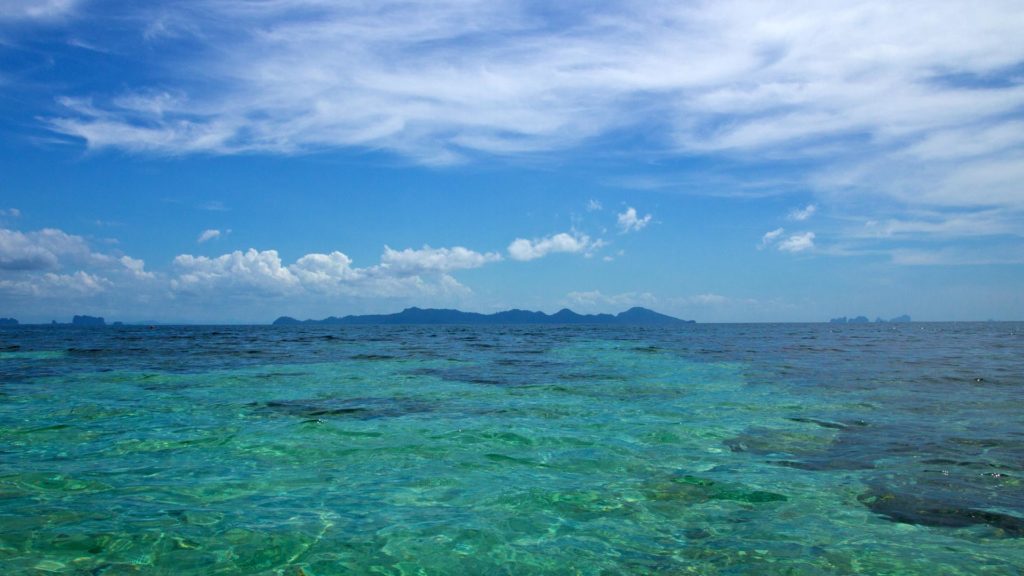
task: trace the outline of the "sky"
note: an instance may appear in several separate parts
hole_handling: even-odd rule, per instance
[[[700,322],[824,321],[836,316],[912,317],[916,320],[1022,320],[1024,314],[1024,14],[1019,1],[647,1],[641,2],[230,0],[0,0],[0,315],[28,322],[68,321],[76,313],[129,322],[263,323],[283,314],[301,318],[396,312],[411,305],[489,312],[513,308],[614,313],[637,305]]]

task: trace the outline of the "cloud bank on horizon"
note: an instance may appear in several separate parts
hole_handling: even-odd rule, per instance
[[[378,264],[357,268],[350,257],[339,251],[306,254],[287,265],[276,250],[237,250],[217,256],[178,254],[167,272],[147,272],[144,261],[121,253],[95,250],[87,239],[54,228],[25,232],[0,227],[0,292],[6,300],[30,308],[34,305],[58,302],[76,307],[102,296],[107,300],[133,300],[139,304],[169,301],[197,305],[227,297],[240,297],[249,300],[295,298],[339,297],[381,299],[457,299],[473,292],[451,275],[453,271],[475,269],[505,260],[499,252],[478,252],[461,246],[397,250],[385,245]],[[517,238],[507,248],[509,259],[525,262],[558,253],[580,254],[589,257],[607,243],[573,231],[532,240]],[[196,242],[201,244],[220,237],[220,230],[209,229],[200,234]]]
[[[26,119],[8,128],[33,146],[85,148],[87,160],[105,154],[134,163],[257,155],[278,158],[337,153],[384,153],[404,166],[435,173],[479,166],[571,163],[579,158],[605,159],[617,169],[594,180],[634,194],[677,193],[748,201],[794,196],[764,209],[743,240],[755,258],[820,259],[882,258],[892,266],[1020,265],[1024,259],[1024,14],[1015,0],[970,4],[960,0],[858,1],[854,2],[749,0],[544,5],[514,0],[337,2],[314,0],[195,0],[153,4],[100,0],[0,0],[0,49],[19,55],[0,75],[0,85],[29,103]],[[288,264],[276,248],[226,246],[245,226],[221,218],[190,229],[192,248],[224,246],[213,255],[192,255],[184,245],[152,271],[126,251],[103,249],[67,225],[24,224],[17,196],[1,198],[0,289],[15,299],[61,292],[91,297],[148,282],[138,295],[158,302],[221,289],[267,295],[304,294],[463,296],[472,290],[452,275],[482,268],[508,270],[556,254],[624,264],[635,257],[666,261],[676,248],[644,239],[685,225],[631,198],[618,203],[589,192],[570,217],[545,229],[523,226],[500,244],[456,241],[439,248],[384,239],[378,263],[360,267],[336,246],[309,247]],[[644,287],[563,290],[563,303],[650,302]],[[752,301],[696,289],[719,298],[674,297],[687,307]],[[229,213],[220,199],[202,203],[213,215]],[[110,61],[124,65],[121,75],[90,74],[108,69]],[[710,232],[702,239],[710,252],[723,241]],[[54,67],[64,56],[78,62],[79,69]]]

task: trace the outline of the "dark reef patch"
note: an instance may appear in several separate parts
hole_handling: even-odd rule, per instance
[[[254,402],[247,405],[259,413],[286,415],[309,419],[321,419],[329,417],[355,418],[361,420],[398,417],[429,412],[433,411],[433,406],[422,402],[389,398],[362,397],[341,399],[337,398],[285,400],[276,400],[264,402]]]
[[[969,507],[904,492],[876,488],[858,496],[858,501],[875,513],[894,522],[908,524],[947,528],[959,528],[982,524],[988,525],[1009,537],[1024,537],[1024,518],[1002,513]]]

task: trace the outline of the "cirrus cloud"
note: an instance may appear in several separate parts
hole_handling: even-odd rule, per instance
[[[37,20],[43,21],[55,19],[71,14],[80,0],[0,0],[0,20],[28,21]]]
[[[738,0],[695,4],[610,2],[583,10],[538,10],[514,1],[327,3],[317,0],[285,0],[253,3],[192,0],[154,10],[127,5],[111,17],[138,21],[141,28],[178,31],[172,34],[147,34],[137,40],[154,45],[187,37],[192,48],[161,64],[169,72],[149,85],[132,85],[125,93],[71,94],[62,99],[66,111],[48,120],[54,130],[84,139],[90,147],[174,154],[261,151],[288,153],[342,147],[386,149],[428,164],[465,160],[472,154],[518,154],[570,148],[611,131],[633,128],[655,135],[665,148],[680,153],[734,153],[821,157],[823,142],[832,155],[906,152],[921,162],[935,157],[936,135],[968,131],[986,135],[991,147],[941,147],[941,154],[958,160],[1020,148],[1020,139],[999,127],[1024,104],[1024,86],[1014,68],[1024,61],[1024,45],[1019,39],[1024,19],[1014,0],[995,0],[970,6],[959,0],[866,1],[847,3]],[[44,6],[72,5],[68,0],[49,0]],[[189,73],[201,62],[204,75]]]
[[[95,44],[136,45],[154,73],[89,92],[59,92],[58,105],[38,114],[51,131],[82,140],[88,148],[161,155],[269,153],[295,154],[334,150],[383,150],[420,164],[437,165],[543,153],[611,155],[648,170],[633,179],[660,188],[661,175],[645,161],[651,153],[695,162],[677,187],[718,195],[815,194],[815,203],[791,212],[789,220],[805,222],[822,206],[848,220],[907,219],[915,210],[938,209],[952,222],[981,209],[998,209],[1001,222],[1020,223],[1024,212],[1024,139],[1019,112],[1024,106],[1023,12],[1015,0],[968,3],[963,0],[866,0],[849,3],[767,0],[682,3],[610,1],[581,10],[504,0],[480,1],[333,3],[314,0],[255,2],[187,0],[154,8],[134,3],[78,16],[93,29],[107,29],[105,18],[138,23],[136,36],[90,39]],[[7,1],[8,14],[37,15],[71,13],[71,0]],[[650,220],[627,211],[618,224],[622,233],[641,230]],[[606,147],[621,134],[626,142],[643,141],[644,150]],[[726,177],[715,170],[738,159],[748,168]],[[834,198],[851,213],[841,214],[829,201]],[[535,253],[521,241],[521,256]],[[785,246],[807,246],[804,237]]]

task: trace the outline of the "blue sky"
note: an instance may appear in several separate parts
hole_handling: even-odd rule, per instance
[[[1024,34],[1024,13],[1017,2],[669,2],[545,3],[525,1],[333,2],[322,0],[186,0],[167,3],[90,0],[0,0],[0,316],[43,322],[82,313],[129,321],[266,322],[284,314],[305,318],[439,306],[485,311],[513,308],[615,312],[638,304],[697,321],[819,321],[842,315],[894,316],[907,313],[921,320],[1024,319]]]

